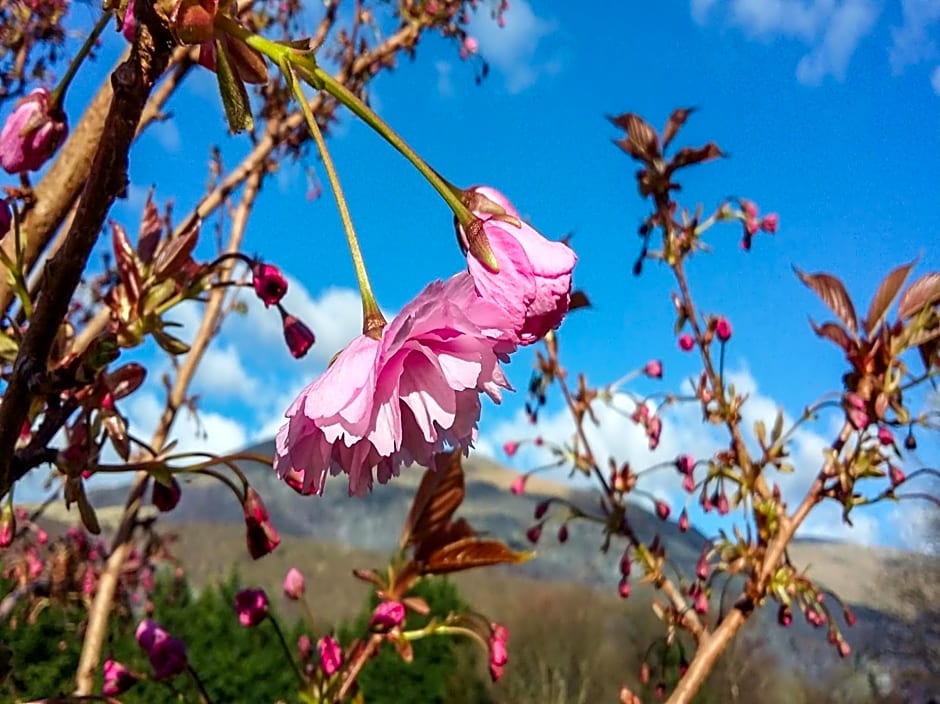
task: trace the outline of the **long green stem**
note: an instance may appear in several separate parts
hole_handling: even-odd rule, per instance
[[[267,620],[271,623],[277,635],[286,657],[288,659],[302,689],[306,686],[306,680],[294,658],[293,653],[286,640],[286,638],[276,619],[269,615]]]
[[[386,322],[375,300],[367,274],[364,262],[345,197],[333,162],[321,130],[310,108],[302,89],[295,76],[292,66],[285,62],[282,69],[303,111],[306,123],[320,154],[327,176],[336,199],[348,245],[352,258],[363,304],[363,334],[378,338]]]
[[[50,112],[54,113],[61,109],[65,94],[71,82],[77,73],[82,63],[96,44],[101,34],[107,26],[112,17],[109,12],[103,12],[68,67],[65,74],[50,96]]]

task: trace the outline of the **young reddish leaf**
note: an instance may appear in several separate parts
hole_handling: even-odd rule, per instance
[[[582,290],[577,290],[571,293],[569,301],[569,312],[582,308],[590,308],[591,304],[587,295]]]
[[[826,273],[808,274],[794,267],[795,272],[801,281],[815,292],[820,298],[838,317],[856,337],[858,332],[857,317],[853,304],[841,281],[836,277]]]
[[[112,245],[119,277],[125,289],[130,308],[135,308],[140,295],[141,285],[141,278],[135,252],[123,227],[116,222],[112,222]]]
[[[443,547],[462,540],[477,536],[475,531],[466,519],[460,518],[441,527],[429,535],[423,540],[415,545],[414,556],[414,562],[423,563],[434,553]]]
[[[936,305],[940,300],[940,272],[931,272],[922,276],[912,283],[901,297],[898,311],[900,319],[906,319],[913,316],[925,307]]]
[[[191,258],[192,253],[197,243],[199,231],[199,221],[195,220],[190,227],[177,236],[171,237],[162,241],[154,257],[154,272],[158,278],[172,277],[180,271]]]
[[[84,489],[84,483],[79,479],[74,480],[74,490],[73,497],[78,506],[81,520],[84,526],[88,532],[94,535],[100,534],[101,530],[96,514],[88,499]]]
[[[724,156],[724,154],[715,142],[711,142],[699,148],[685,147],[676,152],[675,156],[671,159],[667,170],[670,174],[676,170],[693,164],[706,162]]]
[[[116,401],[126,397],[138,389],[142,384],[146,377],[146,368],[140,364],[135,362],[131,362],[121,366],[107,376],[107,384],[111,393],[112,399]]]
[[[143,211],[140,225],[137,249],[137,255],[144,264],[150,264],[152,260],[163,231],[163,224],[156,206],[153,201],[153,188],[149,192]]]
[[[654,129],[638,115],[631,113],[626,113],[610,118],[611,122],[627,132],[627,136],[614,142],[632,157],[646,163],[650,163],[661,155],[658,137]]]
[[[516,553],[500,540],[471,537],[446,545],[432,554],[422,568],[423,574],[443,574],[499,564],[520,564],[534,557],[534,552]]]
[[[390,639],[402,660],[406,663],[411,663],[413,660],[413,648],[410,641],[406,640],[403,636],[398,638],[390,638]]]
[[[465,488],[461,454],[458,449],[452,452],[435,454],[435,469],[427,468],[417,491],[411,508],[404,524],[400,544],[401,548],[419,544],[445,527],[465,497]]]
[[[818,327],[811,319],[810,324],[816,334],[820,337],[828,339],[840,347],[843,351],[847,352],[854,346],[854,342],[845,329],[833,322],[827,322]]]
[[[228,58],[238,76],[245,82],[251,84],[266,84],[268,80],[268,71],[264,59],[260,53],[230,35],[225,35],[225,47]]]
[[[914,261],[899,267],[890,272],[881,283],[871,302],[865,321],[865,330],[869,336],[883,320],[890,306],[897,296],[903,284],[914,265]]]
[[[669,144],[684,124],[690,115],[694,110],[694,108],[678,108],[673,111],[668,120],[664,129],[663,136],[663,150],[667,149]]]
[[[384,588],[385,584],[383,579],[373,570],[361,569],[357,568],[353,570],[353,576],[361,580],[372,584],[378,588]]]

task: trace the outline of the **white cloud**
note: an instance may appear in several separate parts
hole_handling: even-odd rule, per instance
[[[216,343],[208,348],[199,366],[193,382],[194,391],[205,397],[216,399],[238,399],[249,402],[256,400],[260,384],[258,380],[250,375],[244,367],[238,350],[235,346]]]
[[[930,31],[940,20],[940,0],[901,0],[903,21],[901,26],[892,28],[892,45],[889,51],[889,56],[892,68],[896,72],[900,72],[907,66],[919,63],[937,57],[937,48],[930,36]]]
[[[195,415],[186,409],[180,409],[169,438],[179,441],[173,453],[186,452],[208,452],[221,453],[233,451],[245,447],[249,438],[243,423],[219,413],[198,411]],[[143,390],[130,397],[124,409],[127,414],[131,431],[146,438],[156,428],[164,408],[163,402],[152,392]]]
[[[851,58],[862,39],[872,32],[881,10],[879,0],[726,0],[723,5],[728,23],[741,29],[751,38],[768,41],[781,37],[796,40],[809,47],[811,51],[799,60],[796,71],[797,80],[808,85],[818,85],[827,75],[843,81]],[[696,22],[704,24],[711,9],[718,4],[717,0],[691,0],[691,13]]]
[[[844,80],[846,70],[852,55],[861,39],[869,34],[873,28],[878,15],[878,9],[866,0],[846,0],[833,13],[827,24],[820,43],[815,47],[811,53],[801,59],[797,67],[797,77],[800,82],[807,85],[819,85],[826,76],[830,75],[839,80]]]
[[[442,97],[450,97],[454,95],[454,89],[451,77],[452,71],[452,67],[450,62],[440,60],[435,62],[434,66],[437,74],[437,86],[438,94]]]
[[[557,73],[560,67],[557,59],[546,61],[539,56],[539,45],[542,40],[556,30],[557,23],[537,17],[526,0],[513,0],[505,16],[505,27],[500,27],[487,12],[476,12],[469,26],[469,33],[478,40],[480,53],[492,67],[504,76],[507,90],[511,93],[521,92],[536,82],[541,75],[547,73]]]

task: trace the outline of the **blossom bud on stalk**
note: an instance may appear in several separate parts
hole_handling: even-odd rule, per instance
[[[294,316],[288,313],[282,308],[278,307],[281,313],[284,338],[291,355],[295,358],[302,358],[314,344],[316,339],[312,330],[301,321]]]
[[[343,654],[339,643],[332,635],[328,635],[321,638],[317,644],[320,657],[321,667],[324,673],[327,677],[331,677],[342,667],[343,661]]]
[[[64,113],[57,106],[51,105],[51,93],[45,88],[39,87],[18,102],[0,131],[0,164],[9,173],[14,174],[38,170],[55,152],[68,133],[67,119]]]
[[[164,485],[162,482],[154,481],[152,491],[151,500],[153,505],[161,512],[167,512],[173,510],[179,502],[181,497],[181,488],[175,477],[171,477],[171,482],[169,486]]]
[[[305,580],[303,574],[296,568],[292,567],[286,574],[283,585],[283,589],[286,597],[292,600],[298,600],[303,597],[305,590]]]
[[[374,609],[370,622],[370,627],[373,631],[382,632],[387,632],[399,626],[404,622],[406,613],[404,605],[401,602],[388,600],[381,603]]]
[[[252,285],[258,298],[267,306],[279,303],[288,290],[288,284],[284,276],[276,266],[258,261],[252,264]]]
[[[103,679],[102,694],[108,697],[113,697],[121,695],[128,690],[138,681],[139,677],[135,675],[124,665],[110,658],[105,661],[103,668]]]
[[[491,677],[494,682],[498,681],[503,675],[505,667],[508,661],[508,652],[507,648],[508,634],[508,629],[499,624],[492,624],[491,633],[488,643],[489,649],[489,665]]]
[[[269,616],[269,600],[263,589],[243,589],[238,592],[235,597],[234,607],[239,619],[239,623],[244,627],[252,627],[260,623]]]

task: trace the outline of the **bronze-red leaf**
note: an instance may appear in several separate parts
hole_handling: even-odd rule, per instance
[[[795,272],[802,282],[814,291],[820,298],[837,316],[856,337],[858,332],[857,316],[851,300],[842,282],[836,277],[826,273],[807,274],[794,266]]]
[[[678,108],[673,111],[668,120],[664,129],[663,136],[663,150],[666,150],[672,140],[679,131],[690,115],[694,110],[694,108]]]
[[[877,327],[883,320],[890,306],[897,296],[901,288],[914,265],[914,261],[892,270],[881,283],[871,302],[865,321],[865,332],[870,336]]]
[[[422,543],[430,536],[438,532],[448,524],[465,497],[465,487],[461,452],[457,450],[452,452],[438,453],[435,457],[435,468],[426,470],[418,489],[405,522],[400,543],[402,548]]]
[[[840,347],[843,351],[848,352],[855,344],[851,337],[844,328],[832,322],[827,322],[818,327],[811,319],[810,324],[817,335],[830,340]]]
[[[531,552],[518,553],[512,550],[500,540],[471,537],[451,543],[433,553],[422,567],[423,574],[442,574],[501,564],[520,564],[532,558],[535,554]]]
[[[716,143],[711,142],[699,148],[685,147],[677,151],[674,157],[670,160],[667,172],[671,174],[675,170],[694,164],[705,162],[725,156]]]
[[[898,311],[899,317],[903,320],[911,317],[924,308],[930,306],[934,306],[940,303],[940,272],[929,272],[919,278],[911,284],[901,297]]]
[[[580,290],[577,290],[571,293],[569,301],[569,311],[573,311],[582,308],[590,308],[591,304],[587,294]]]
[[[638,115],[631,113],[625,113],[618,116],[610,118],[611,122],[627,132],[626,137],[615,142],[634,159],[649,163],[661,156],[658,136],[653,128]]]

